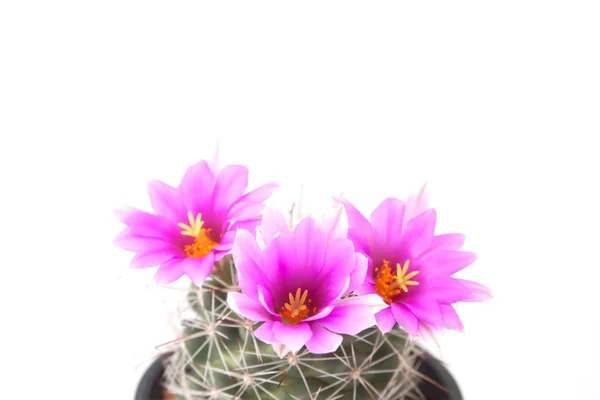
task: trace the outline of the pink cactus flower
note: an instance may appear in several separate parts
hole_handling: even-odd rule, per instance
[[[271,182],[245,194],[248,183],[248,168],[237,165],[228,165],[220,169],[213,163],[201,161],[187,169],[177,189],[157,180],[149,181],[148,190],[154,214],[131,208],[116,211],[116,216],[128,227],[114,240],[117,246],[136,253],[131,262],[132,268],[148,268],[159,266],[154,278],[157,283],[166,284],[175,281],[185,274],[199,286],[210,273],[215,263],[231,251],[236,231],[249,229],[252,233],[259,224],[264,201],[270,197],[277,185]]]
[[[347,296],[364,282],[368,259],[355,250],[351,241],[347,239],[347,220],[340,206],[341,212],[336,212],[321,225],[309,217],[303,218],[291,233],[282,213],[268,209],[263,218],[261,227],[264,244],[264,248],[247,232],[239,232],[233,248],[234,262],[237,268],[241,293],[229,293],[228,301],[232,309],[250,320],[264,322],[254,333],[259,340],[273,345],[280,356],[290,351],[295,353],[305,345],[310,352],[318,354],[336,351],[342,341],[342,334],[354,335],[376,324],[374,314],[387,306],[377,295]]]
[[[390,306],[376,314],[377,325],[384,333],[390,331],[397,323],[412,335],[430,338],[432,333],[444,328],[463,331],[463,325],[453,306],[454,303],[483,301],[491,298],[491,292],[486,286],[470,281],[451,276],[473,263],[477,259],[476,254],[460,250],[466,237],[458,233],[435,235],[436,210],[428,207],[424,189],[416,196],[410,196],[408,203],[392,198],[386,199],[375,209],[368,220],[346,199],[337,199],[344,205],[349,221],[349,237],[354,243],[356,248],[369,258],[369,266],[365,281],[355,293],[364,294],[377,294]]]

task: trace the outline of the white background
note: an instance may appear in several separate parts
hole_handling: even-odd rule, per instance
[[[249,166],[252,187],[274,178],[283,185],[271,204],[287,209],[304,183],[307,208],[325,207],[331,194],[342,192],[367,214],[386,196],[404,197],[427,181],[439,218],[438,231],[467,233],[467,249],[477,252],[480,260],[461,275],[491,286],[496,298],[488,303],[460,305],[466,333],[449,335],[443,340],[443,353],[468,400],[523,399],[600,399],[598,380],[600,348],[599,276],[598,146],[600,99],[600,16],[598,2],[569,1],[287,2],[7,1],[0,3],[0,195],[2,398],[131,399],[139,377],[157,345],[175,336],[167,319],[179,290],[152,286],[152,271],[128,270],[131,255],[110,244],[121,228],[110,211],[125,204],[148,209],[145,182],[156,177],[176,186],[186,166],[212,155],[218,139],[225,161]]]

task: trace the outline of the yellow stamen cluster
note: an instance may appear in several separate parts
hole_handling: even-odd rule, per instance
[[[194,243],[184,246],[184,251],[187,257],[194,258],[199,258],[203,257],[212,251],[218,244],[218,243],[212,240],[209,236],[211,229],[203,228],[204,221],[202,221],[200,212],[198,213],[194,219],[192,212],[188,212],[188,217],[189,225],[183,223],[179,223],[178,226],[184,230],[180,233],[184,236],[190,236],[194,238]]]
[[[414,271],[408,274],[407,273],[409,267],[410,261],[407,259],[402,267],[398,262],[396,268],[396,274],[393,274],[391,269],[387,260],[383,260],[383,264],[381,268],[375,268],[375,290],[382,296],[384,301],[388,304],[392,302],[394,297],[402,293],[403,290],[406,294],[408,291],[408,286],[419,285],[419,282],[410,279],[419,274],[419,271]]]
[[[307,300],[308,294],[308,289],[303,292],[298,288],[294,296],[291,292],[288,295],[289,299],[289,303],[285,303],[281,308],[281,312],[278,313],[282,318],[283,323],[291,325],[297,325],[301,321],[309,317],[312,311],[312,315],[316,314],[316,307],[313,307],[312,310],[308,308],[312,302],[312,298]]]

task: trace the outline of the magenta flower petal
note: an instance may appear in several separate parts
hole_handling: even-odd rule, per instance
[[[324,264],[321,271],[313,271],[318,281],[317,285],[319,291],[327,295],[322,298],[323,304],[327,305],[339,298],[343,294],[347,293],[350,286],[352,275],[358,266],[361,270],[357,271],[359,275],[363,272],[361,264],[355,262],[355,252],[351,242],[344,239],[334,239],[329,244],[326,251]]]
[[[179,190],[168,185],[158,180],[153,180],[148,183],[148,191],[152,207],[157,215],[162,215],[173,221],[184,220],[187,212],[182,201]]]
[[[175,256],[180,255],[180,252],[178,248],[172,244],[160,241],[148,241],[145,245],[141,247],[131,261],[131,268],[150,268],[167,261]]]
[[[462,332],[464,329],[462,322],[459,317],[452,305],[445,304],[441,304],[440,309],[445,327],[449,329],[460,331]]]
[[[225,214],[230,205],[231,204],[242,196],[248,185],[248,170],[246,167],[237,165],[228,165],[221,170],[216,180],[213,193],[213,211],[218,215]]]
[[[256,321],[265,321],[270,320],[270,315],[260,303],[241,293],[230,292],[227,299],[230,307],[233,310],[247,318]]]
[[[466,296],[461,299],[461,301],[466,302],[479,302],[488,300],[493,297],[491,290],[487,287],[481,284],[472,281],[460,279],[456,279],[461,285],[467,289],[470,293]]]
[[[388,305],[383,302],[380,296],[374,295],[365,295],[361,296],[354,296],[345,298],[341,300],[336,305],[341,307],[358,306],[362,306],[370,308],[374,310],[374,313],[379,312],[379,311],[388,307]]]
[[[268,344],[277,344],[279,343],[274,334],[273,330],[273,326],[274,322],[270,320],[267,320],[258,328],[254,331],[254,335],[260,340]]]
[[[436,213],[434,209],[429,209],[408,222],[406,225],[404,235],[405,240],[403,244],[411,249],[411,256],[416,257],[424,252],[424,251],[429,249],[433,238],[436,220]]]
[[[262,203],[266,200],[272,196],[273,192],[277,189],[279,185],[277,183],[271,182],[251,191],[244,195],[239,198],[236,202],[232,203],[231,207],[230,212],[234,213],[237,209],[238,210],[244,207],[239,205],[245,203]]]
[[[338,285],[332,285],[326,288],[322,287],[319,289],[323,290],[324,289],[326,293],[326,297],[322,297],[322,306],[327,307],[335,303],[337,298],[338,299],[345,295],[345,293],[348,293],[348,289],[350,284],[350,277],[336,281]]]
[[[265,207],[262,203],[241,202],[238,206],[230,209],[227,216],[229,220],[241,221],[251,219],[257,219],[261,218],[261,214]]]
[[[356,253],[354,247],[350,241],[346,239],[333,239],[327,246],[323,261],[323,268],[318,271],[313,270],[316,274],[323,277],[330,276],[332,280],[340,280],[351,276],[351,273],[355,271],[356,267],[359,266],[362,270],[363,266],[360,262],[356,261],[355,255],[360,255],[360,253]],[[319,241],[323,238],[320,236]],[[360,275],[361,271],[358,272]]]
[[[401,236],[405,209],[405,204],[399,200],[391,198],[387,198],[373,212],[371,216],[373,235],[373,241],[372,245],[379,249],[390,249],[399,245]]]
[[[266,209],[261,221],[262,235],[265,245],[269,245],[273,240],[277,236],[282,232],[290,232],[286,221],[282,214],[274,209],[270,207]]]
[[[184,258],[175,257],[161,264],[154,276],[154,280],[157,284],[164,285],[175,281],[184,275],[183,262]]]
[[[219,252],[230,253],[233,247],[233,244],[235,240],[237,232],[236,229],[240,229],[247,230],[240,227],[240,225],[236,225],[236,228],[232,227],[232,230],[227,231],[222,237],[220,243],[213,249]]]
[[[397,321],[392,313],[391,307],[382,310],[378,312],[375,316],[376,323],[378,327],[384,334],[390,332],[396,324]]]
[[[113,243],[117,246],[125,250],[135,252],[139,249],[146,243],[148,239],[147,237],[134,234],[131,229],[127,228],[117,235]]]
[[[445,279],[439,279],[433,284],[431,289],[435,294],[435,298],[437,299],[442,303],[469,302],[477,302],[486,301],[492,298],[491,290],[485,286],[478,283],[466,280],[453,278],[447,278]]]
[[[202,212],[206,213],[210,208],[212,200],[212,195],[215,183],[215,175],[206,161],[201,161],[196,164],[188,168],[179,186],[179,189],[182,195],[182,199],[188,211],[190,211],[194,214]]]
[[[230,227],[228,233],[232,232],[230,231],[236,232],[239,230],[249,231],[254,237],[256,234],[256,230],[258,226],[262,223],[260,218],[254,218],[256,219],[243,220],[234,222]],[[233,235],[230,241],[232,244],[235,237]],[[225,242],[225,239],[222,239],[221,242]]]
[[[410,296],[401,303],[406,306],[421,320],[423,320],[433,326],[440,326],[443,322],[438,302],[433,298],[422,296]]]
[[[362,331],[376,324],[374,314],[387,307],[380,297],[375,295],[366,295],[364,296],[350,297],[339,301],[336,305],[335,309],[326,317],[318,321],[318,325],[322,326],[338,333],[356,335]]]
[[[210,253],[205,256],[201,258],[185,258],[183,264],[184,270],[186,274],[194,283],[201,286],[203,282],[210,273],[214,265],[215,259],[213,253]]]
[[[329,315],[335,308],[335,306],[329,306],[323,307],[319,312],[303,321],[308,322],[319,320]]]
[[[296,325],[287,325],[277,321],[273,323],[273,333],[278,342],[286,346],[294,353],[295,353],[310,340],[313,334],[309,324],[303,323]]]
[[[451,250],[442,250],[438,251],[432,251],[419,257],[418,264],[423,265],[436,265],[427,273],[439,276],[450,276],[470,265],[477,260],[476,254],[470,252]]]
[[[395,304],[391,304],[391,310],[392,314],[401,327],[405,329],[410,335],[415,336],[419,335],[419,318],[407,307],[403,304],[397,304],[393,303]]]
[[[469,298],[472,296],[472,291],[458,280],[454,278],[444,277],[439,277],[435,279],[432,279],[429,283],[429,289],[430,295],[434,297],[439,303],[447,304],[459,302]]]
[[[345,294],[347,294],[354,291],[364,283],[368,267],[368,259],[363,255],[359,253],[354,253],[354,270],[350,274],[350,283],[348,288]]]
[[[257,244],[255,239],[249,232],[241,230],[237,234],[232,251],[234,262],[238,271],[238,280],[242,292],[254,300],[258,300],[258,288],[260,284],[264,284],[268,281],[263,271],[260,266],[261,256],[261,252]]]
[[[180,229],[167,218],[159,215],[155,215],[139,210],[132,208],[127,208],[119,210],[115,210],[115,214],[129,229],[132,235],[143,236],[149,238],[156,238],[176,241],[180,239]]]
[[[333,352],[339,347],[342,342],[343,338],[342,336],[331,332],[321,327],[317,326],[313,326],[312,329],[313,334],[309,341],[306,344],[309,351],[314,354],[325,354]]]
[[[459,250],[463,245],[465,241],[465,235],[461,234],[454,233],[450,234],[445,234],[434,236],[431,242],[431,248],[434,249],[439,250],[443,249],[448,250]]]
[[[290,233],[283,232],[265,248],[262,253],[261,266],[269,282],[280,283],[288,282],[288,271],[295,271],[295,249],[293,237]],[[278,291],[278,287],[274,287],[274,291]],[[284,291],[287,289],[279,287]]]
[[[261,203],[265,201],[272,196],[273,192],[279,187],[279,184],[275,182],[271,182],[261,186],[260,187],[249,192],[245,195],[240,198],[241,201],[254,202]]]
[[[253,237],[256,233],[256,229],[260,222],[259,218],[254,220],[238,221],[233,223],[226,231],[226,232],[222,237],[218,245],[213,249],[217,252],[227,254],[231,253],[236,236],[239,231],[248,231]]]
[[[352,240],[357,250],[366,254],[370,251],[370,242],[373,236],[371,223],[349,202],[345,199],[341,198],[335,198],[344,206],[348,220],[348,238]]]
[[[264,308],[271,314],[274,316],[278,316],[273,306],[273,298],[270,292],[260,285],[258,285],[258,295],[259,301]]]
[[[370,282],[364,281],[354,292],[355,294],[360,295],[373,294],[378,295],[378,293],[375,288],[375,287],[372,282]]]
[[[304,218],[297,226],[294,231],[294,236],[296,252],[296,265],[300,267],[312,270],[311,275],[318,276],[324,266],[326,247],[326,241],[325,234],[317,223],[311,218]],[[351,243],[346,240],[345,242],[351,246]],[[349,254],[353,255],[352,249]],[[295,270],[290,272],[294,274]]]

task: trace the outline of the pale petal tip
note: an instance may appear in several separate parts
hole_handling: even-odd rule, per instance
[[[162,266],[158,268],[153,278],[154,283],[161,286],[167,285],[172,283],[180,279],[184,276],[183,271],[180,273],[168,273],[164,271],[161,271]]]
[[[496,297],[494,293],[488,287],[488,291],[483,294],[482,297],[482,301],[487,301],[494,300]]]
[[[263,250],[266,246],[261,226],[256,228],[256,233],[255,238],[259,249]]]
[[[235,300],[233,292],[229,292],[227,296],[227,303],[230,309],[236,313],[237,314],[241,315],[241,313],[237,304],[236,300]]]
[[[383,335],[384,335],[392,331],[395,325],[390,326],[392,327],[385,326],[385,324],[376,324],[377,327]]]
[[[285,346],[286,345],[280,344],[273,344],[272,346],[275,353],[282,359],[288,354],[291,353],[290,349]]]
[[[421,188],[419,192],[419,196],[421,196],[428,190],[428,186],[429,182],[427,181],[425,181]]]
[[[127,250],[128,249],[124,248],[124,241],[126,240],[125,235],[126,237],[126,232],[120,232],[112,241],[112,245],[113,245],[119,248]]]
[[[335,206],[340,205],[345,207],[347,204],[351,204],[347,198],[342,194],[344,193],[340,193],[332,196],[332,201],[334,205]]]
[[[222,166],[221,163],[221,159],[220,142],[218,139],[216,142],[215,151],[212,159],[210,165],[211,170],[217,175],[220,171]]]
[[[322,215],[321,220],[321,225],[326,235],[328,241],[337,238],[345,238],[348,234],[348,218],[344,205],[339,203],[333,207]]]
[[[122,206],[124,207],[117,208],[112,210],[112,214],[118,219],[121,221],[123,221],[123,220],[131,210],[131,208],[130,207]]]

